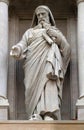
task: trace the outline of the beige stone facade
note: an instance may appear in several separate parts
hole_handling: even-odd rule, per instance
[[[23,65],[23,61],[17,61],[11,58],[9,54],[11,47],[17,43],[21,38],[24,32],[30,27],[33,14],[33,13],[35,9],[38,5],[47,5],[51,10],[53,14],[56,21],[56,25],[63,33],[66,37],[71,47],[71,58],[65,78],[63,90],[62,112],[62,120],[72,120],[70,119],[84,120],[84,102],[83,104],[84,96],[84,90],[83,86],[84,78],[83,80],[84,74],[84,69],[83,71],[84,61],[84,44],[83,46],[84,40],[84,13],[83,15],[84,9],[84,0],[63,0],[65,1],[57,0],[46,0],[48,1],[40,0],[34,0],[36,1],[30,0],[0,0],[0,37],[1,35],[0,41],[0,53],[0,61],[1,59],[0,66],[0,105],[0,112],[4,110],[6,110],[5,115],[3,114],[1,119],[18,120],[25,120],[26,118],[24,99],[24,86],[23,79],[24,75],[22,65]],[[4,104],[3,103],[3,99],[4,101],[5,99]],[[3,46],[1,46],[2,43]],[[82,117],[80,116],[83,115]]]

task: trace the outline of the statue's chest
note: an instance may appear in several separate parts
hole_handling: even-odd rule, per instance
[[[36,30],[32,30],[32,32],[33,36],[38,37],[42,36],[44,32],[45,34],[46,30],[44,29],[34,29]]]

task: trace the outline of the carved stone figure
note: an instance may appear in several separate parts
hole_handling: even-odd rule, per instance
[[[70,47],[65,37],[62,33],[56,26],[55,21],[52,14],[50,10],[47,6],[42,6],[37,7],[33,16],[33,18],[31,28],[26,31],[23,36],[20,42],[13,46],[11,50],[10,55],[17,59],[21,59],[25,58],[24,68],[25,78],[24,76],[25,92],[25,100],[26,110],[28,118],[29,118],[34,114],[39,114],[42,118],[44,120],[58,120],[56,119],[60,120],[61,118],[60,110],[62,98],[62,94],[63,82],[65,74],[70,58]]]

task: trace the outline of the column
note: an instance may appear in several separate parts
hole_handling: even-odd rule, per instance
[[[1,119],[6,120],[8,117],[8,107],[9,103],[8,105],[7,92],[7,78],[8,62],[8,7],[9,1],[7,0],[0,0],[0,120],[3,120]]]
[[[77,38],[78,42],[78,63],[79,77],[79,99],[77,101],[77,105],[76,103],[77,109],[77,114],[78,120],[84,120],[84,0],[77,0],[78,10],[78,40]]]

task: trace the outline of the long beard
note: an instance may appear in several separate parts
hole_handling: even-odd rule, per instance
[[[44,21],[42,21],[39,23],[43,26],[41,27],[44,28],[48,30],[51,26],[51,24]]]
[[[37,26],[34,27],[34,29],[38,29],[45,28],[47,30],[51,28],[51,24],[49,23],[44,22],[46,21],[42,21],[40,22],[39,22]]]

